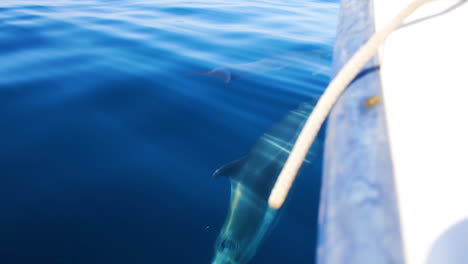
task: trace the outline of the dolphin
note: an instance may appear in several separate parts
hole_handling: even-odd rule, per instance
[[[239,64],[232,64],[216,67],[208,71],[198,72],[194,72],[191,74],[207,76],[222,80],[225,83],[229,83],[233,80],[237,79],[241,76],[250,75],[260,75],[267,74],[295,65],[307,65],[314,61],[323,60],[328,60],[329,52],[319,48],[306,51],[298,51],[280,52],[270,57],[264,58],[263,59],[251,62]],[[322,73],[318,71],[313,73],[315,74]]]
[[[295,141],[309,115],[317,101],[302,103],[298,108],[288,113],[280,122],[276,124],[259,139],[247,155],[223,166],[214,172],[213,177],[225,176],[230,178],[231,188],[230,206],[227,217],[215,243],[215,253],[211,264],[245,264],[251,260],[265,236],[271,229],[278,215],[278,211],[268,206],[268,197],[280,171],[287,159]]]

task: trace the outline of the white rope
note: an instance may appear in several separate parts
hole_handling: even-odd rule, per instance
[[[426,3],[435,0],[416,0],[409,5],[403,10],[383,28],[369,39],[366,44],[362,46],[340,71],[328,86],[315,107],[305,124],[273,188],[268,201],[270,206],[275,209],[279,209],[284,202],[299,170],[319,130],[331,109],[341,94],[349,84],[357,75],[365,64],[375,55],[378,49],[388,36],[392,32],[398,28],[408,16],[412,14],[415,10]]]

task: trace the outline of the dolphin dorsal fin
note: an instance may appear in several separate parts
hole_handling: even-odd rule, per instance
[[[221,167],[214,172],[213,177],[216,178],[223,176],[228,177],[235,180],[239,173],[246,160],[246,156],[244,156],[239,159],[226,164]]]

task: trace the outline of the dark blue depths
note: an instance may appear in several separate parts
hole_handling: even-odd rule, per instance
[[[328,82],[337,3],[306,1],[244,1],[231,4],[208,1],[10,1],[1,1],[0,6],[0,263],[210,263],[215,238],[224,221],[229,199],[229,182],[225,179],[213,180],[211,175],[218,167],[243,155],[267,129],[302,102],[319,95]],[[313,263],[314,257],[321,160],[304,169],[277,227],[257,254],[254,263]],[[218,66],[233,74],[229,82],[206,73]]]

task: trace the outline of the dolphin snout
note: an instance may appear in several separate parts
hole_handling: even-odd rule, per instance
[[[217,253],[214,258],[211,264],[236,264],[228,255],[220,253]]]

